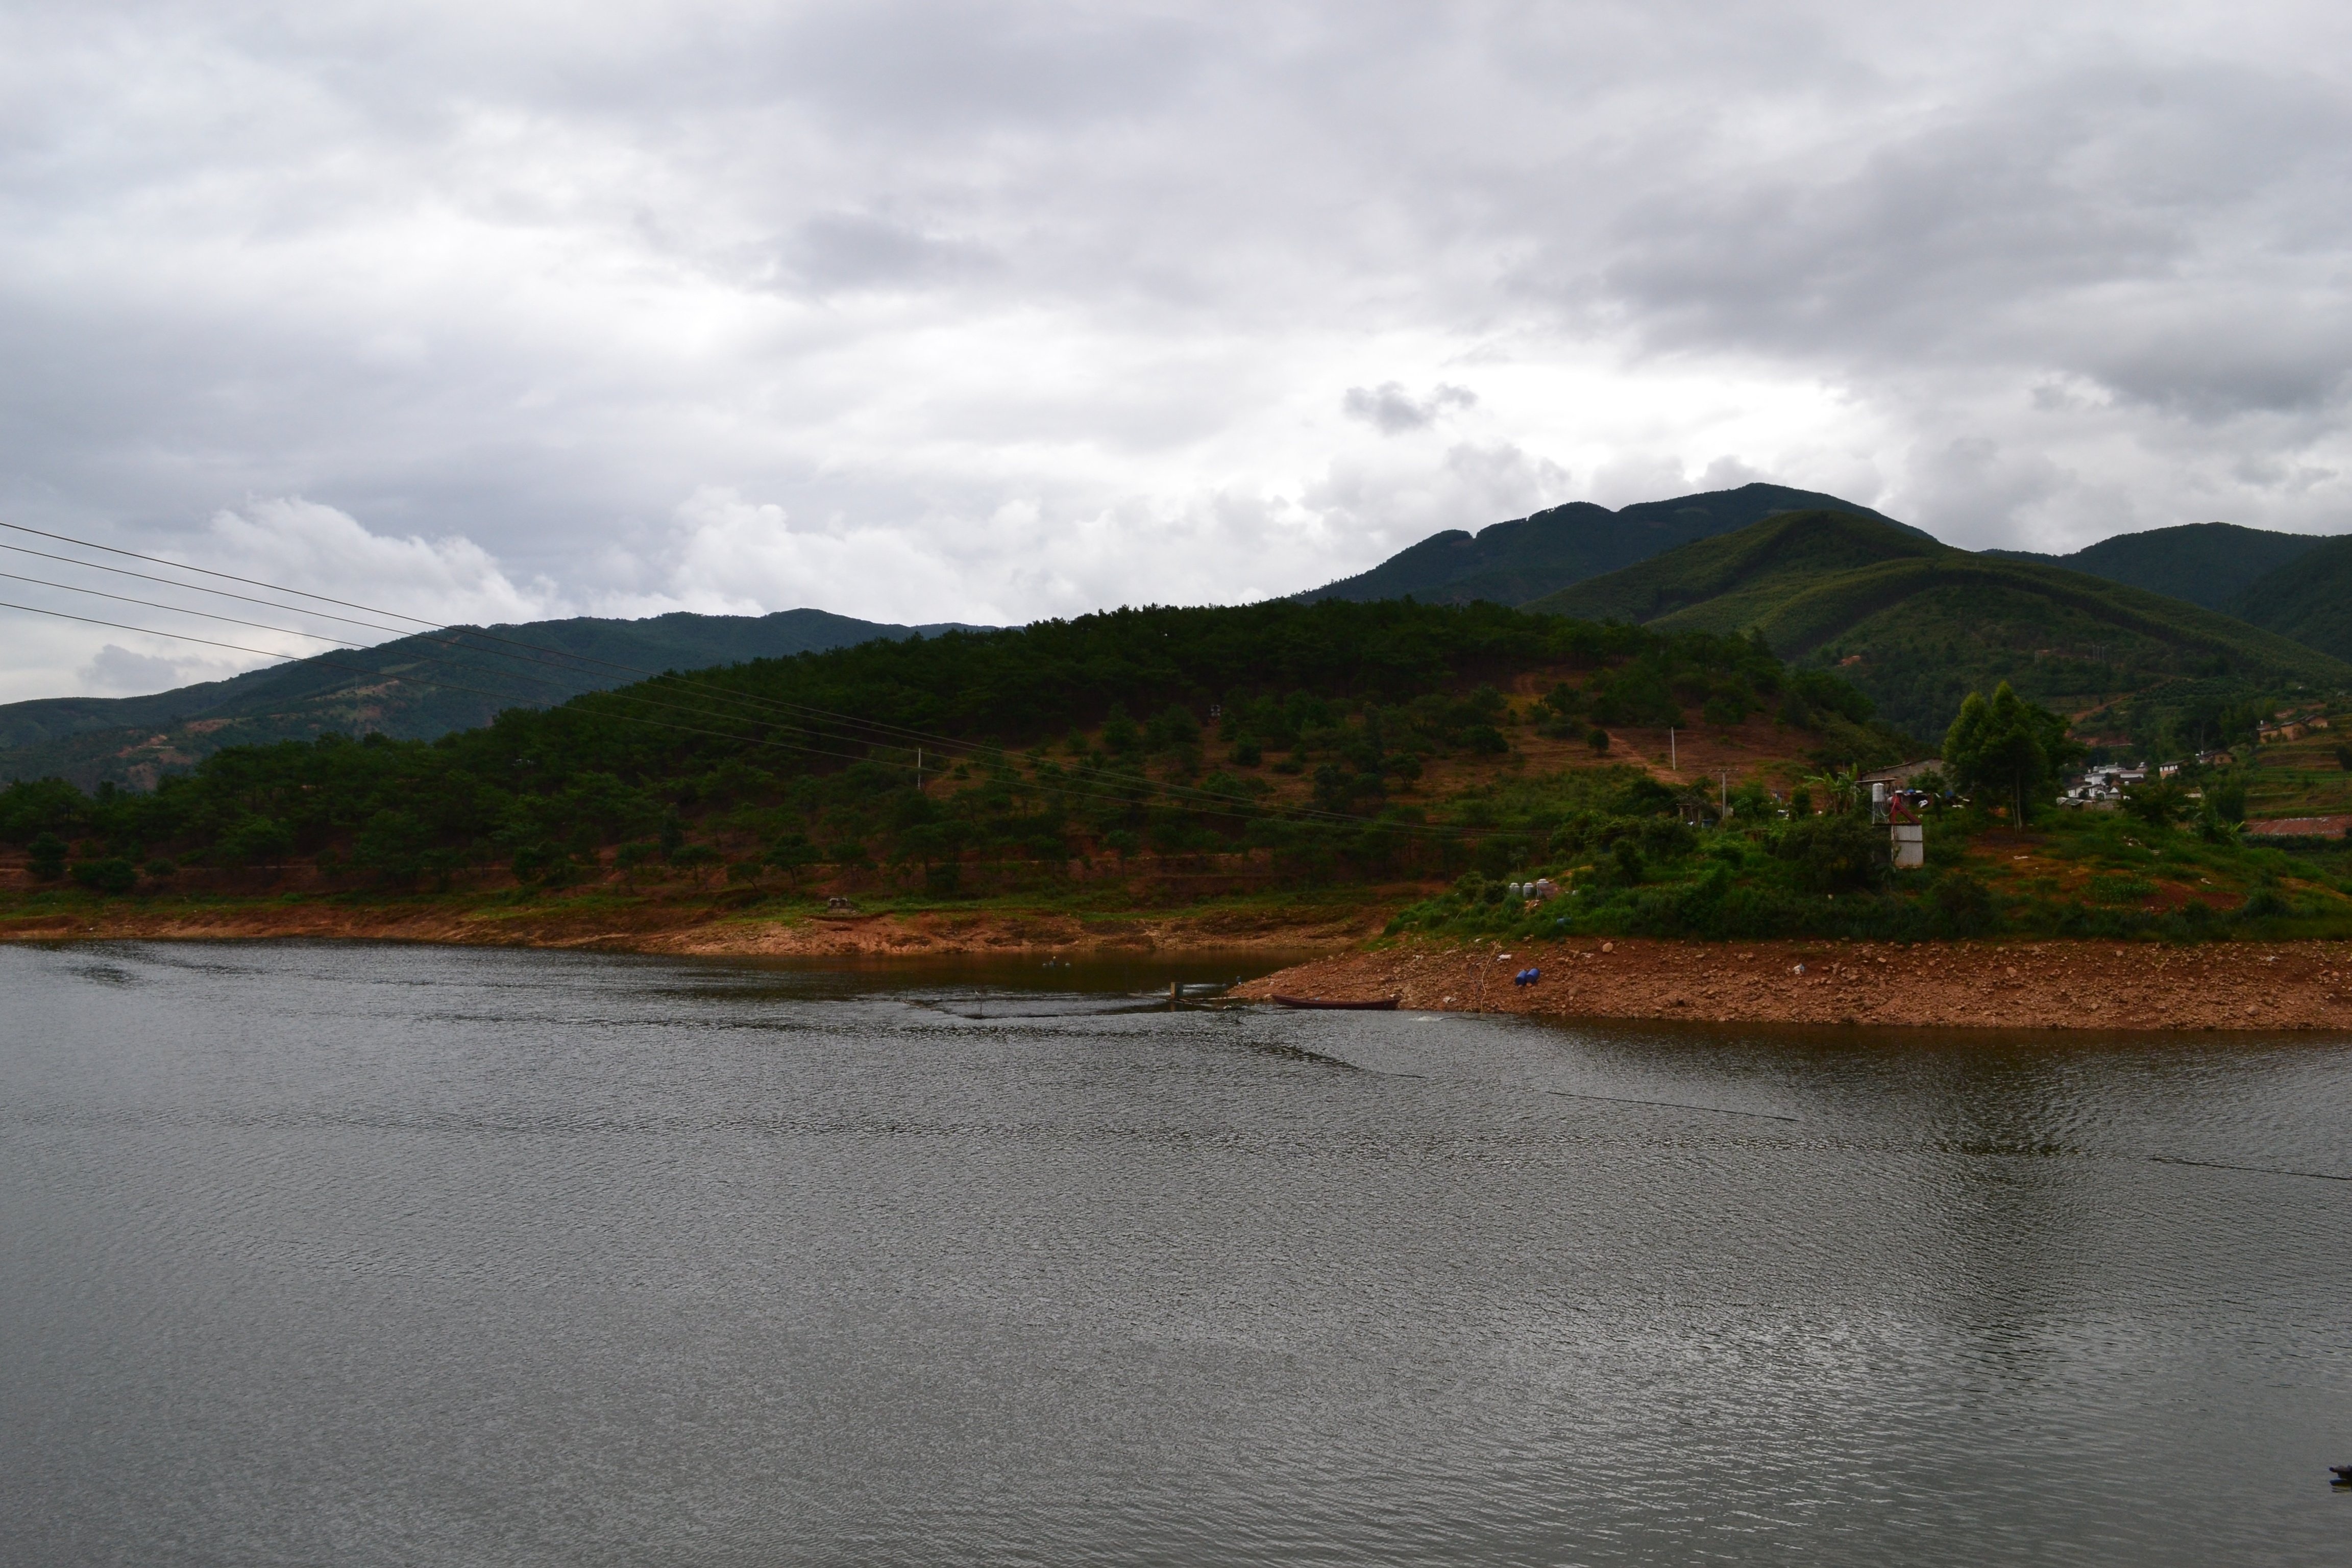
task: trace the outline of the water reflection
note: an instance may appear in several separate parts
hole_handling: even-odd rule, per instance
[[[2345,1523],[2323,1467],[2347,1460],[2340,1188],[2267,1171],[2342,1172],[2352,1120],[2352,1043],[1533,1025],[1523,1020],[1167,1005],[1168,984],[1230,982],[1247,961],[836,970],[577,955],[296,945],[0,949],[0,1234],[9,1237],[0,1339],[0,1555],[11,1562],[1177,1562],[2294,1563],[2324,1559]]]

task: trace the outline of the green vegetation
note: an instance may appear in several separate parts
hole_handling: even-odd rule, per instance
[[[1822,507],[1878,520],[1907,532],[1908,529],[1863,507],[1825,495],[1754,482],[1739,489],[1632,505],[1616,511],[1587,502],[1571,503],[1471,533],[1454,529],[1432,536],[1365,573],[1297,596],[1305,603],[1337,597],[1360,601],[1412,596],[1427,603],[1465,604],[1477,600],[1514,605],[1640,562],[1675,545],[1747,527],[1772,514]]]
[[[1947,774],[1958,789],[2009,803],[2011,822],[2022,826],[2030,820],[2029,803],[2040,799],[2084,750],[2068,738],[2068,724],[2061,715],[2023,701],[2007,682],[2002,682],[1990,700],[1971,691],[1947,732],[1941,754]]]
[[[1864,517],[1813,511],[1774,517],[1739,531],[1684,545],[1634,566],[1532,602],[1529,610],[1640,623],[1663,630],[1754,631],[1785,654],[1843,676],[1873,699],[1881,719],[1917,737],[1939,735],[1966,693],[2009,682],[2021,696],[2081,715],[2110,712],[2084,726],[2147,750],[2228,719],[2246,725],[2277,696],[2352,686],[2352,665],[2208,609],[2064,570],[1960,552]]]
[[[2040,827],[2022,832],[1974,807],[1929,814],[1925,868],[1890,870],[1884,829],[1853,812],[1786,818],[1737,809],[1722,824],[1692,826],[1641,811],[1637,797],[1563,818],[1548,835],[1525,835],[1526,854],[1504,871],[1473,870],[1444,892],[1405,909],[1389,924],[1389,934],[1528,940],[1634,935],[1738,939],[1807,936],[1913,941],[2008,935],[2183,942],[2240,937],[2339,937],[2352,932],[2352,851],[2339,842],[2284,847],[2243,840],[2194,813],[2049,811]],[[1550,878],[1568,890],[1538,903],[1507,897],[1505,883]]]
[[[144,697],[51,699],[0,705],[0,777],[64,776],[89,788],[103,781],[145,787],[222,748],[336,733],[425,740],[487,722],[501,710],[520,704],[549,705],[585,691],[610,689],[653,671],[778,657],[950,628],[885,626],[804,608],[758,617],[673,614],[635,621],[578,617],[489,629],[461,626],[331,654]]]
[[[2252,584],[2228,605],[2230,611],[2246,621],[2337,657],[2352,660],[2352,536],[2315,542],[2315,547]]]
[[[1756,640],[1589,625],[1503,609],[1334,601],[1218,609],[1138,609],[996,632],[893,641],[657,679],[425,742],[341,736],[224,750],[147,793],[36,780],[0,792],[0,839],[27,847],[41,879],[99,861],[229,869],[311,859],[347,887],[443,886],[498,866],[542,889],[612,880],[800,886],[824,874],[951,898],[971,886],[1052,888],[1075,862],[1121,868],[1133,857],[1252,857],[1300,882],[1449,874],[1491,850],[1476,790],[1423,785],[1436,765],[1478,776],[1523,765],[1533,739],[1589,742],[1600,724],[1678,722],[1687,708],[1721,722],[1777,711],[1795,750],[1823,749],[1842,759],[1892,757],[1902,742],[1870,726],[1867,700],[1818,671],[1793,676]],[[1548,695],[1514,701],[1502,689],[1526,678]],[[80,879],[101,891],[122,882],[112,868]]]
[[[2217,610],[2226,610],[2259,626],[2272,626],[2231,603],[2259,579],[2290,564],[2321,542],[2315,536],[2259,530],[2218,521],[2177,526],[2115,536],[2067,555],[1989,549],[1981,553],[2005,559],[2033,562],[2083,573]]]
[[[38,889],[14,901],[18,916],[121,899],[260,896],[289,862],[313,865],[338,897],[366,901],[436,897],[482,913],[667,901],[792,917],[830,890],[851,889],[885,908],[1046,909],[1111,920],[1159,904],[1421,892],[1391,929],[1435,934],[1938,937],[2003,932],[2170,939],[2352,931],[2352,856],[2340,842],[2283,847],[2242,842],[2233,826],[2265,788],[2273,755],[2330,763],[2335,731],[2135,791],[2120,812],[2040,807],[2076,750],[2063,720],[2005,685],[1967,700],[1947,730],[1946,768],[1967,801],[1929,814],[1925,868],[1895,872],[1852,765],[1897,760],[1906,743],[1875,724],[1867,697],[1824,670],[1786,668],[1760,637],[1580,622],[1500,608],[1337,601],[1217,609],[1136,609],[1013,630],[862,646],[646,681],[425,742],[338,736],[225,750],[148,792],[31,780],[0,790],[0,839],[20,847]],[[1782,740],[1769,772],[1687,785],[1622,760],[1608,733],[1675,723],[1707,736]],[[1504,888],[1550,876],[1567,896],[1533,905]]]
[[[1521,794],[1491,817],[1517,855],[1492,857],[1445,891],[1400,912],[1389,931],[1523,941],[1563,936],[1845,937],[1910,941],[2003,934],[2183,941],[2234,936],[2333,936],[2352,932],[2352,847],[2338,839],[2286,847],[2241,839],[2248,774],[2194,766],[2132,791],[2122,811],[2042,809],[2035,827],[2021,826],[2022,805],[2039,797],[2078,750],[2062,716],[2029,704],[2004,684],[1990,698],[1971,693],[1948,731],[1944,780],[1975,795],[1934,795],[1925,822],[1926,866],[1893,869],[1885,827],[1869,821],[1867,800],[1850,775],[1816,778],[1832,810],[1812,816],[1801,798],[1784,814],[1757,789],[1731,798],[1728,814],[1710,813],[1703,797],[1676,799],[1675,821],[1658,813],[1652,782],[1621,776],[1609,794],[1589,774],[1579,795]],[[1549,879],[1564,896],[1540,901],[1509,896],[1507,885]]]

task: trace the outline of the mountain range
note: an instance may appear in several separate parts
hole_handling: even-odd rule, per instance
[[[803,608],[757,616],[709,616],[680,612],[638,620],[576,617],[488,627],[457,626],[354,650],[345,650],[143,697],[37,699],[0,706],[0,779],[58,774],[88,787],[105,781],[149,788],[163,773],[187,767],[223,747],[309,738],[331,731],[425,740],[484,723],[506,707],[551,705],[587,691],[610,689],[668,669],[704,668],[963,628],[953,623],[915,626],[882,624]]]
[[[1470,532],[1454,529],[1433,535],[1364,573],[1294,596],[1304,602],[1338,598],[1362,601],[1411,595],[1425,603],[1467,603],[1481,599],[1508,605],[1522,604],[1579,582],[1627,567],[1676,545],[1746,528],[1775,513],[1823,507],[1870,518],[1926,540],[1930,536],[1865,508],[1830,496],[1759,482],[1733,489],[1636,504],[1615,510],[1578,501]]]
[[[1775,515],[1743,530],[1681,545],[1626,569],[1538,598],[1523,608],[1586,619],[1631,621],[1665,629],[1760,634],[1783,658],[1832,667],[1877,702],[1880,718],[1923,739],[1937,736],[1967,694],[2009,681],[2025,697],[2081,715],[2158,690],[2188,706],[2234,689],[2352,687],[2352,663],[2219,611],[2083,572],[1954,548],[1877,520],[1824,508]],[[2092,727],[2144,728],[2166,716],[2151,710]]]
[[[1979,553],[2002,559],[2031,562],[2082,572],[2219,610],[2226,608],[2258,580],[2284,567],[2322,542],[2320,536],[2284,533],[2215,521],[2177,526],[2115,536],[2067,555],[1992,549]]]
[[[2298,536],[2212,521],[2117,536],[2068,555],[1955,549],[1912,526],[1832,495],[1759,483],[1613,510],[1579,501],[1471,532],[1443,531],[1364,572],[1292,596],[1303,602],[1414,597],[1427,603],[1495,602],[1580,617],[1761,635],[1785,658],[1834,668],[1878,703],[1881,718],[1928,742],[1938,736],[1962,696],[2008,679],[2022,693],[2075,714],[2083,726],[2154,745],[2213,732],[2222,714],[2301,689],[2352,687],[2352,537]],[[364,731],[422,740],[484,723],[504,707],[545,705],[669,668],[700,668],[947,631],[957,623],[897,626],[801,608],[758,617],[674,614],[635,622],[583,617],[488,628],[458,627],[140,698],[41,700],[0,706],[0,778],[58,774],[87,785],[108,780],[142,787],[226,746]]]

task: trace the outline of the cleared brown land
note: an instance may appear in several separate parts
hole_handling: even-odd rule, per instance
[[[1366,999],[1397,994],[1409,1008],[1600,1018],[1665,1018],[1735,1022],[2148,1030],[2352,1030],[2352,942],[2233,943],[2185,949],[2060,942],[1900,944],[1834,942],[1702,944],[1627,939],[1500,946],[1416,944],[1331,956],[1281,971],[1237,988],[1239,995]],[[1543,971],[1537,985],[1514,986],[1511,974],[1532,966]]]
[[[369,906],[325,900],[240,902],[184,907],[121,901],[70,911],[0,917],[0,941],[340,939],[711,955],[840,958],[1044,952],[1070,954],[1262,950],[1276,957],[1355,944],[1378,931],[1391,907],[1163,910],[1106,918],[1051,912],[937,910],[837,919],[811,915],[784,917],[677,902],[580,899],[502,907],[447,900]]]

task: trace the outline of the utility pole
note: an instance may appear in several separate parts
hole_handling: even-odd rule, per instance
[[[1676,749],[1675,731],[1674,727],[1669,725],[1670,753],[1670,771],[1678,772],[1678,754]]]
[[[919,743],[916,771],[916,787],[919,794],[922,792],[922,776],[924,769],[924,753],[923,749]]]

